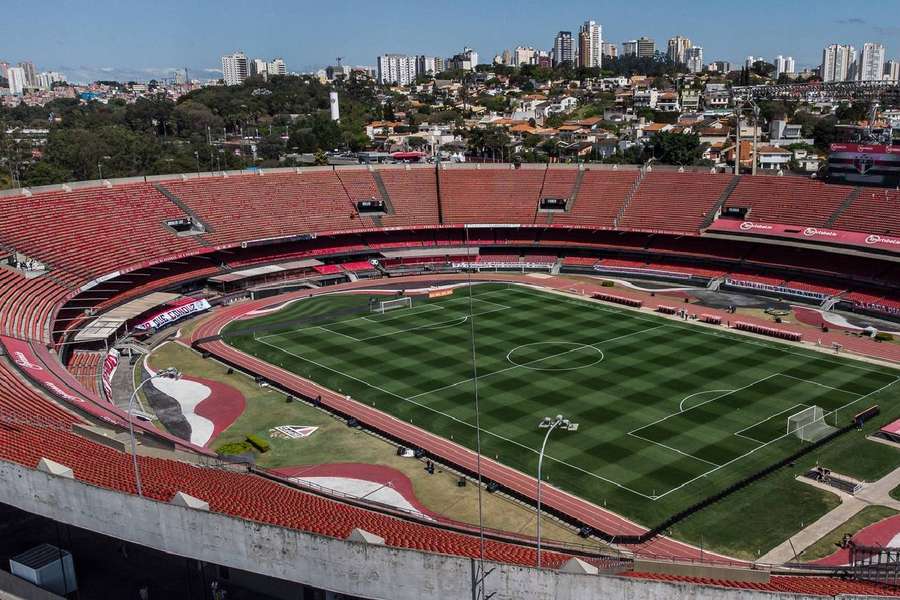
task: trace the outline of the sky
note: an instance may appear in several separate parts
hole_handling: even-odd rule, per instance
[[[170,75],[175,68],[189,68],[191,78],[211,78],[219,75],[221,55],[242,49],[251,58],[284,57],[289,71],[305,72],[335,63],[336,56],[344,56],[344,64],[374,66],[376,55],[387,52],[450,56],[468,45],[478,51],[482,62],[489,62],[495,54],[518,45],[549,49],[557,30],[577,31],[581,22],[592,18],[603,26],[603,41],[620,42],[646,35],[664,50],[667,38],[681,34],[704,48],[704,61],[725,60],[740,63],[749,55],[771,58],[778,54],[794,56],[799,68],[819,64],[824,44],[849,43],[858,47],[868,41],[884,43],[888,59],[900,59],[900,0],[757,0],[753,2],[630,0],[505,0],[452,0],[437,2],[430,0],[240,0],[3,0],[0,61],[32,60],[40,70],[59,70],[72,81],[91,81],[97,79],[144,80]]]

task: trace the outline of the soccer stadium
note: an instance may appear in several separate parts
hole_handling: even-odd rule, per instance
[[[101,180],[3,191],[0,218],[0,479],[0,510],[34,526],[7,529],[44,549],[13,558],[27,568],[72,564],[61,548],[96,547],[96,562],[174,573],[154,580],[155,597],[178,597],[192,572],[234,586],[229,598],[797,598],[899,595],[900,478],[900,337],[900,191],[784,175],[735,175],[664,165],[438,163],[262,169]],[[266,596],[240,595],[247,586]]]

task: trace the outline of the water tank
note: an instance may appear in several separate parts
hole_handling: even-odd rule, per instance
[[[340,118],[338,92],[333,91],[329,93],[330,103],[331,119],[334,121],[339,121]]]

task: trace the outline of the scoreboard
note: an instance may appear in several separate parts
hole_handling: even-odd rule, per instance
[[[871,185],[887,187],[895,187],[900,186],[900,146],[871,145],[857,144],[831,144],[828,162],[828,179],[834,183],[843,183],[855,185]]]

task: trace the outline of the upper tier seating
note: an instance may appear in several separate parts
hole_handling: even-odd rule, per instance
[[[185,181],[166,182],[166,187],[194,211],[202,216],[214,231],[204,237],[214,244],[229,244],[250,240],[372,226],[360,219],[352,202],[334,171],[328,170],[301,173],[273,173],[255,176],[192,179]]]
[[[645,176],[624,213],[619,225],[624,228],[659,229],[696,232],[710,213],[732,179],[732,175],[718,175],[695,173],[677,173],[652,171]]]
[[[858,196],[844,213],[835,221],[834,228],[876,234],[900,236],[900,191],[883,189],[866,189],[861,190]]]
[[[38,340],[44,342],[50,342],[49,320],[57,305],[74,293],[69,288],[77,279],[62,272],[56,272],[53,276],[45,275],[27,279],[20,271],[8,268],[0,268],[0,328],[4,334],[21,338]]]
[[[32,197],[16,196],[3,198],[4,209],[0,214],[0,242],[7,250],[16,250],[56,268],[62,268],[90,279],[154,258],[199,249],[199,244],[195,237],[180,237],[164,225],[166,220],[188,217],[180,209],[150,184],[136,183],[115,186],[111,188],[91,188],[40,193]]]
[[[554,215],[553,224],[582,225],[586,226],[613,227],[615,218],[623,205],[626,197],[636,182],[639,174],[638,170],[593,170],[589,169],[584,172],[582,183],[571,211],[566,214]]]
[[[818,181],[794,177],[758,176],[743,176],[726,203],[726,207],[748,207],[752,209],[746,218],[752,221],[807,226],[823,227],[831,216],[853,191],[854,187],[825,184]]]
[[[387,226],[408,225],[433,225],[438,223],[438,201],[436,181],[433,169],[388,169],[378,170],[390,198],[391,203],[395,211],[395,215],[387,215],[382,218],[383,224]]]
[[[35,421],[48,422],[54,424],[70,425],[79,422],[79,419],[39,393],[29,384],[24,381],[21,376],[5,358],[0,358],[0,424],[4,420],[31,422]]]
[[[476,171],[450,168],[440,171],[443,214],[445,223],[453,224],[472,223],[504,223],[529,224],[534,222],[538,207],[538,203],[544,174],[543,170],[484,169]]]

